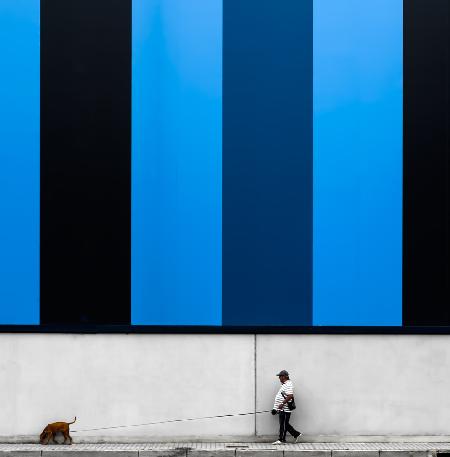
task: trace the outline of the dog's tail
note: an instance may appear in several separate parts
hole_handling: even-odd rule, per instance
[[[73,422],[70,422],[68,423],[69,425],[75,423],[76,421],[76,415]]]

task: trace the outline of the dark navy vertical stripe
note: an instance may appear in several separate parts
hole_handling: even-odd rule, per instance
[[[130,324],[130,261],[131,151],[131,0],[41,0],[41,323],[87,324]]]
[[[402,325],[402,105],[403,7],[402,0],[314,0],[314,276],[313,325],[378,326]]]
[[[404,0],[404,167],[404,230],[403,323],[408,326],[441,325],[450,325],[449,224],[450,207],[449,154],[449,87],[450,3],[446,0]]]
[[[312,0],[285,0],[281,2],[270,0],[224,0],[223,86],[223,325],[311,325],[312,254]]]
[[[39,65],[39,25],[40,5],[39,0],[1,0],[0,5],[0,51],[1,61],[0,84],[0,276],[0,324],[39,324],[39,318]]]
[[[133,26],[132,191],[132,324],[145,325],[220,325],[222,317],[221,308],[221,269],[222,117],[222,0],[133,0]]]

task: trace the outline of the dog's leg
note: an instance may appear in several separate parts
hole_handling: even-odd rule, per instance
[[[72,442],[72,438],[70,436],[68,431],[63,431],[64,439],[64,440],[63,444],[67,443],[66,442],[67,437],[69,439],[69,443],[71,446]]]

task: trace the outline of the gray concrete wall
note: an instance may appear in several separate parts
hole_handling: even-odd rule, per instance
[[[268,335],[257,337],[257,408],[264,408],[271,405],[270,398],[277,386],[271,384],[274,367],[286,367],[292,374],[298,408],[293,415],[293,421],[305,434],[347,435],[450,435],[450,336],[333,335],[306,335],[290,336]],[[262,416],[257,419],[257,434],[268,434],[274,426],[269,417]]]
[[[73,430],[146,423],[159,420],[239,413],[271,408],[278,381],[274,375],[278,369],[286,368],[292,373],[298,407],[293,416],[293,423],[309,435],[450,435],[450,336],[438,336],[246,335],[90,335],[0,334],[0,437],[36,436],[48,422],[78,418]],[[73,433],[74,439],[148,439],[163,437],[191,437],[215,439],[219,437],[252,437],[256,435],[274,435],[276,419],[267,414],[220,419]]]

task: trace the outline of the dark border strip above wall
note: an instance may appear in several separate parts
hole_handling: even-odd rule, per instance
[[[37,326],[29,325],[0,325],[0,333],[25,333],[48,334],[218,334],[281,334],[314,335],[450,335],[450,326],[384,327],[321,327],[317,326],[301,327],[265,327],[235,326],[225,327],[203,326],[159,326],[113,325],[44,325]]]

